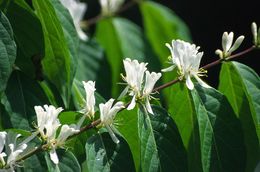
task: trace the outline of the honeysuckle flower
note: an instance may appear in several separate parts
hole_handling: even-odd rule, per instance
[[[124,0],[99,0],[101,6],[102,14],[105,16],[109,16],[117,12],[121,5],[123,4]]]
[[[104,104],[103,103],[99,104],[100,114],[101,125],[106,127],[112,139],[115,143],[119,143],[119,141],[114,132],[116,132],[116,130],[114,126],[113,127],[114,119],[115,117],[118,112],[123,108],[124,108],[124,103],[119,101],[113,106],[114,99],[111,98],[111,99]]]
[[[85,41],[88,39],[87,35],[82,31],[80,23],[83,18],[86,11],[87,7],[86,3],[83,3],[77,0],[60,0],[60,1],[64,7],[66,7],[70,13],[74,23],[76,30],[78,34],[79,38]]]
[[[77,130],[75,125],[62,125],[59,135],[55,140],[51,140],[51,146],[50,157],[54,164],[58,164],[59,162],[58,156],[57,155],[56,150],[58,147],[62,147],[64,146],[66,141],[68,137],[80,131],[78,130]]]
[[[45,140],[50,140],[54,138],[55,138],[56,131],[61,124],[60,123],[58,117],[59,113],[63,110],[61,107],[57,108],[51,105],[50,106],[46,105],[45,104],[43,109],[41,106],[36,106],[34,107],[37,117],[37,128],[39,133],[40,131],[41,137]]]
[[[128,58],[126,58],[123,62],[126,73],[126,76],[122,76],[123,80],[127,83],[127,87],[124,90],[119,97],[119,99],[125,95],[126,95],[129,90],[131,90],[130,91],[129,95],[133,96],[131,106],[127,106],[129,107],[126,109],[130,110],[133,109],[136,97],[140,97],[142,86],[144,74],[147,68],[146,67],[147,63],[140,63],[136,60],[132,60]]]
[[[149,101],[151,97],[150,95],[152,92],[155,84],[159,79],[161,77],[161,73],[157,73],[153,72],[151,73],[148,71],[146,71],[146,78],[145,85],[143,90],[143,94],[142,96],[145,100],[145,106],[148,112],[152,114],[154,114],[153,112]]]
[[[150,94],[152,93],[153,88],[155,84],[161,76],[161,73],[158,73],[146,71],[147,69],[146,67],[147,63],[143,63],[143,62],[140,63],[136,60],[132,60],[128,58],[126,58],[123,62],[126,73],[126,76],[121,75],[123,79],[127,84],[126,88],[123,91],[119,97],[119,99],[128,93],[131,97],[132,95],[132,99],[130,103],[127,108],[127,110],[130,110],[134,108],[137,100],[145,100],[145,105],[149,113],[153,114],[149,101],[151,98]],[[143,84],[144,80],[144,74],[146,74],[146,79],[145,84]]]
[[[17,140],[21,135],[22,134],[18,134],[15,138],[14,142],[8,145],[10,150],[10,153],[7,159],[7,167],[8,165],[13,172],[15,170],[13,170],[16,165],[16,161],[20,154],[27,148],[27,144],[23,143],[24,144],[17,144]]]
[[[162,70],[162,72],[166,72],[171,71],[177,66],[179,75],[180,75],[180,79],[181,79],[185,78],[187,87],[191,90],[195,87],[191,79],[193,76],[198,82],[198,83],[204,87],[208,88],[209,86],[198,77],[200,76],[204,76],[206,72],[205,70],[201,69],[199,69],[200,62],[203,55],[203,52],[198,51],[200,47],[196,47],[196,45],[195,44],[191,44],[187,42],[180,40],[173,40],[171,45],[167,43],[166,46],[170,49],[171,55],[171,57],[169,58],[171,66],[167,68]]]
[[[244,38],[244,36],[243,35],[238,37],[233,45],[234,46],[232,46],[234,35],[233,31],[232,33],[231,31],[230,33],[224,32],[222,36],[222,45],[223,51],[219,49],[218,48],[215,52],[221,59],[229,57],[232,53],[233,52],[237,49],[238,49],[242,42],[243,42]]]
[[[93,81],[87,81],[89,82],[82,81],[86,94],[86,101],[85,99],[86,104],[84,108],[84,109],[80,112],[84,114],[79,121],[77,125],[77,129],[79,129],[83,123],[86,117],[87,116],[88,116],[93,119],[94,119],[95,109],[95,90],[96,90],[95,86],[95,82]]]
[[[27,147],[27,144],[23,143],[17,144],[17,140],[21,135],[19,134],[14,137],[14,140],[13,140],[9,138],[8,141],[6,141],[7,137],[7,133],[5,132],[0,132],[0,168],[4,168],[2,171],[14,172],[14,168],[17,166],[17,162],[16,162],[19,157],[20,154],[24,152],[24,151]],[[5,163],[4,157],[6,157],[7,155],[8,153],[7,161]],[[5,146],[6,153],[2,152],[4,147]]]
[[[260,47],[260,29],[259,27],[257,31],[257,25],[254,21],[251,26],[253,37],[253,42],[256,47]]]
[[[66,141],[68,137],[78,132],[79,132],[76,125],[69,125],[71,126],[66,125],[62,125],[59,135],[56,138],[57,131],[61,124],[60,123],[58,117],[59,113],[63,110],[60,106],[60,108],[56,108],[53,106],[44,105],[44,109],[40,106],[36,106],[34,107],[36,112],[38,125],[38,131],[41,135],[41,136],[47,143],[51,149],[50,153],[50,157],[53,162],[53,163],[57,164],[60,162],[56,153],[56,149],[65,145],[65,141]]]
[[[86,105],[84,110],[85,112],[85,114],[87,114],[93,117],[95,112],[95,90],[96,90],[95,86],[95,82],[93,81],[89,81],[87,82],[83,81],[84,88],[86,93]]]
[[[7,155],[3,152],[2,152],[4,148],[5,144],[6,134],[8,133],[4,132],[0,132],[0,167],[2,166],[6,166],[5,165],[4,157]]]

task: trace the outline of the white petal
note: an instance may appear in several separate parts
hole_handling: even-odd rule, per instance
[[[237,38],[237,39],[229,51],[229,53],[230,53],[234,52],[238,47],[239,49],[239,47],[243,41],[244,40],[244,36],[241,36]]]
[[[200,85],[206,88],[212,88],[202,80],[196,75],[194,75],[195,79],[197,80]]]
[[[253,22],[251,26],[251,28],[253,36],[253,40],[254,44],[257,44],[257,26],[255,22]]]
[[[233,40],[234,34],[235,33],[231,32],[229,34],[226,32],[224,32],[222,38],[222,45],[224,52],[228,52],[231,47]]]
[[[187,85],[188,89],[193,90],[194,89],[194,85],[190,77],[190,75],[187,75],[186,78],[186,87]]]
[[[148,98],[147,97],[145,106],[147,110],[149,113],[154,115],[154,113],[153,112]]]
[[[5,145],[6,133],[7,135],[7,133],[3,131],[4,132],[0,132],[0,154],[2,152]]]
[[[170,67],[160,70],[163,72],[168,72],[173,70],[176,66],[177,65],[171,65]]]
[[[128,105],[127,110],[131,110],[134,109],[134,108],[136,104],[136,100],[134,99],[136,99],[136,95],[134,95],[132,99],[130,104]]]
[[[59,160],[55,149],[53,149],[55,148],[51,149],[50,154],[50,158],[53,162],[54,164],[58,164],[59,162]]]
[[[61,130],[57,139],[57,144],[64,144],[68,137],[80,131],[74,128],[77,126],[72,125],[74,126],[63,125],[61,128]]]
[[[118,98],[119,100],[124,97],[127,93],[129,89],[129,86],[127,86],[122,92]]]
[[[161,76],[161,73],[157,73],[153,72],[151,73],[148,71],[146,71],[146,78],[145,85],[143,91],[143,95],[146,96],[150,94],[151,94],[152,91],[156,82],[158,81]]]
[[[95,82],[93,81],[89,81],[87,82],[83,81],[83,83],[86,95],[86,105],[85,110],[86,108],[86,113],[87,113],[92,116],[93,114],[94,116],[95,109],[94,111],[95,103],[95,90],[96,90],[95,86]]]
[[[114,142],[114,143],[118,144],[120,142],[110,127],[111,126],[106,125],[106,127],[111,137]]]

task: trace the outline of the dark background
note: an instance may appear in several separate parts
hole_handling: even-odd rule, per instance
[[[204,65],[217,59],[218,58],[215,54],[215,49],[222,49],[221,42],[222,35],[224,31],[228,32],[233,31],[236,39],[239,35],[244,35],[245,39],[240,48],[235,52],[238,52],[252,46],[251,24],[254,20],[260,27],[260,1],[254,0],[249,0],[245,1],[241,0],[236,1],[234,0],[219,0],[215,1],[205,0],[194,1],[190,0],[155,0],[155,1],[164,5],[173,10],[179,17],[183,19],[190,29],[193,41],[197,45],[201,47],[200,51],[204,51],[204,55],[202,59],[201,65]],[[260,72],[259,66],[260,50],[256,50],[244,56],[235,59],[251,67],[259,74]],[[135,5],[119,15],[126,17],[141,26],[142,26],[142,18],[137,6]],[[208,73],[209,78],[203,78],[208,81],[210,85],[217,87],[218,83],[218,74],[221,66],[217,66],[210,69]],[[88,19],[98,15],[99,8],[98,1],[87,0],[88,6],[86,17]],[[94,31],[94,25],[90,30]]]

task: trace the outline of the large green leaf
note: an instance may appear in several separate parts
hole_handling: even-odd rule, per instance
[[[170,87],[170,94],[168,95],[169,101],[169,105],[168,110],[171,116],[174,120],[175,121],[178,128],[184,144],[187,151],[188,157],[188,163],[189,171],[196,172],[200,172],[202,171],[200,151],[200,146],[199,133],[198,124],[197,120],[196,113],[192,97],[189,90],[188,90],[184,82],[180,82]]]
[[[172,119],[167,112],[163,109],[159,107],[153,107],[154,115],[149,116],[145,112],[143,108],[140,108],[138,112],[138,129],[141,149],[140,154],[141,159],[140,164],[141,171],[188,171],[188,165],[186,152],[180,136],[177,127]]]
[[[142,1],[144,2],[140,3],[140,7],[142,14],[144,22],[144,26],[145,32],[153,48],[159,57],[162,65],[166,64],[167,58],[170,54],[168,49],[166,48],[165,43],[170,43],[172,39],[182,39],[188,41],[190,41],[190,34],[188,29],[184,22],[172,11],[168,8],[157,3],[150,1]]]
[[[105,98],[109,99],[111,96],[110,90],[112,89],[111,84],[112,84],[111,77],[111,70],[106,58],[105,59],[104,51],[97,42],[93,40],[90,40],[86,42],[81,41],[80,43],[78,64],[75,78],[79,81],[87,81],[89,80],[96,81],[96,87]]]
[[[116,116],[116,123],[118,123],[117,128],[127,142],[131,150],[133,158],[135,163],[136,171],[140,170],[139,169],[140,163],[140,148],[138,132],[138,117],[137,108],[134,108],[136,109],[130,111],[126,110],[123,110],[120,114]]]
[[[45,153],[45,159],[48,167],[48,171],[51,172],[81,172],[81,168],[75,156],[70,151],[66,150],[67,151],[61,149],[57,150],[56,150],[59,160],[59,161],[58,165],[55,165],[51,160],[48,153]]]
[[[36,11],[36,13],[40,20],[43,28],[44,33],[45,45],[45,56],[42,62],[44,73],[50,81],[54,83],[62,96],[65,106],[68,107],[70,99],[73,79],[75,72],[75,64],[76,60],[74,56],[74,50],[73,52],[70,44],[73,39],[70,40],[66,39],[68,36],[64,30],[69,31],[71,29],[63,29],[65,24],[63,25],[60,23],[64,20],[60,20],[61,14],[57,15],[53,6],[49,0],[36,0],[38,1],[33,1],[33,5]],[[61,13],[65,15],[66,11],[64,7]]]
[[[247,150],[247,171],[253,171],[260,158],[260,152],[259,148],[260,142],[260,82],[259,77],[253,70],[246,66],[240,63],[236,62],[226,62],[222,64],[220,76],[219,90],[225,95],[226,95],[235,112],[237,116],[240,120],[242,124]]]
[[[48,101],[44,93],[39,84],[35,81],[30,79],[23,74],[19,71],[14,71],[9,79],[5,94],[1,102],[5,106],[6,112],[2,117],[5,121],[4,125],[6,129],[7,128],[17,128],[26,130],[31,129],[33,123],[31,122],[36,121],[36,117],[34,109],[34,106],[48,104]]]
[[[110,65],[112,70],[112,92],[114,96],[118,96],[118,84],[120,77],[120,73],[123,65],[122,61],[124,58],[128,58],[140,60],[144,60],[145,56],[145,45],[143,37],[141,30],[138,26],[131,22],[125,19],[121,18],[109,18],[102,20],[98,23],[96,33],[97,40],[101,44],[105,51]]]
[[[201,158],[203,170],[204,172],[213,171],[225,171],[232,172],[245,171],[246,157],[246,152],[244,143],[243,139],[242,127],[226,97],[213,88],[206,89],[199,86],[198,85],[192,93],[198,120],[200,140],[201,152]]]
[[[8,6],[7,12],[6,14],[12,26],[18,47],[17,56],[15,63],[20,69],[33,78],[41,78],[41,59],[44,55],[44,41],[42,28],[39,20],[31,8],[22,0],[12,0]]]
[[[13,33],[12,29],[8,20],[2,12],[0,11],[0,56],[0,98],[3,91],[5,90],[8,79],[12,71],[13,66],[16,56],[16,45],[14,41]]]
[[[86,158],[87,167],[89,172],[95,172],[93,171],[102,172],[113,171],[113,172],[117,171],[121,172],[122,171],[127,171],[131,172],[135,171],[134,168],[134,164],[131,153],[126,141],[121,137],[119,137],[120,142],[119,144],[115,144],[108,133],[101,133],[103,134],[98,134],[93,136],[89,138],[86,144],[86,152],[87,160]]]

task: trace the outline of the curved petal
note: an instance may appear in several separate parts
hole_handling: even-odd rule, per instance
[[[135,101],[136,95],[134,95],[132,99],[130,104],[128,105],[127,110],[131,110],[135,107],[136,103],[136,99]]]
[[[195,79],[197,80],[200,85],[206,88],[210,88],[212,87],[207,84],[196,75],[194,75]]]
[[[186,87],[187,85],[188,89],[193,90],[194,89],[194,85],[190,77],[190,75],[187,75],[186,78]]]
[[[147,111],[151,114],[154,115],[154,113],[153,112],[148,98],[146,98],[146,102],[145,106]]]
[[[106,125],[106,127],[113,141],[117,144],[120,142],[112,130],[112,128],[108,125]]]
[[[55,149],[53,148],[50,152],[50,159],[52,160],[54,164],[58,164],[59,162],[59,160]]]

